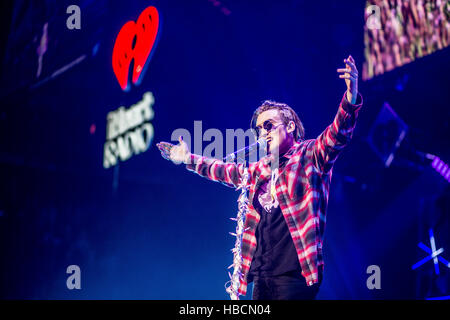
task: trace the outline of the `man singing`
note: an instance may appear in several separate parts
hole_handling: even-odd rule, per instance
[[[359,110],[362,105],[362,97],[358,93],[358,72],[353,58],[349,56],[344,62],[345,68],[336,69],[340,78],[345,79],[347,89],[341,101],[335,120],[316,139],[304,140],[304,128],[297,114],[288,105],[271,101],[266,101],[254,111],[250,126],[256,131],[258,138],[263,137],[267,142],[267,155],[258,161],[249,164],[249,203],[245,221],[245,231],[242,238],[242,278],[239,285],[239,294],[246,295],[248,283],[254,282],[252,297],[255,300],[281,300],[314,299],[317,293],[323,277],[323,237],[326,219],[326,212],[333,165],[339,154],[351,139]],[[185,163],[188,169],[208,179],[235,186],[240,184],[244,171],[244,165],[226,162],[189,153],[187,144],[180,137],[178,146],[163,141],[157,145],[163,157],[172,160],[175,164]]]

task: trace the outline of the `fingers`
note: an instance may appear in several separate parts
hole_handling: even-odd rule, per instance
[[[172,150],[173,145],[169,143],[165,142],[161,142],[156,144],[159,150],[162,151],[166,151],[170,152],[171,148]]]
[[[341,75],[339,75],[339,78],[346,79],[353,79],[353,80],[357,79],[357,75],[352,74],[348,73]]]
[[[182,136],[178,137],[179,145],[174,145],[170,143],[166,142],[160,142],[156,144],[156,145],[160,151],[163,158],[167,160],[172,160],[173,156],[172,153],[173,151],[177,152],[180,150],[184,150],[185,147],[186,149],[186,144],[184,141]]]
[[[351,70],[357,74],[358,74],[358,70],[357,70],[355,62],[352,56],[350,54],[349,57],[346,59],[344,59],[344,63],[346,63],[346,67],[351,69]]]
[[[350,73],[352,71],[351,68],[340,68],[336,70],[338,71],[336,72],[344,73],[342,72],[346,72]]]
[[[341,68],[336,70],[338,71],[336,72],[340,73],[344,73],[344,75],[350,74],[352,77],[356,78],[358,77],[358,73],[354,71],[349,68]],[[339,77],[340,77],[343,75],[341,74]]]
[[[356,67],[355,62],[352,56],[350,54],[348,58],[343,60],[346,65],[346,67],[337,69],[337,72],[340,73],[339,78],[344,79],[357,80],[358,76],[358,71]]]
[[[169,156],[163,152],[161,152],[161,156],[166,160],[171,160]]]
[[[353,57],[350,55],[349,56],[347,59],[344,59],[345,64],[346,63],[350,63],[354,65],[355,65],[355,61]]]
[[[346,62],[346,67],[349,68],[353,71],[357,71],[356,67],[354,63],[355,62],[352,62],[348,60],[344,60],[345,64]]]
[[[175,146],[171,144],[166,142],[159,142],[161,143],[157,143],[156,145],[160,151],[163,158],[167,160],[170,160],[170,157],[171,149]]]

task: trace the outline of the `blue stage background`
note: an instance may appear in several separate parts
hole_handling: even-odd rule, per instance
[[[220,184],[207,181],[163,159],[154,144],[169,140],[174,129],[185,128],[193,132],[194,121],[202,121],[203,129],[247,129],[254,110],[265,98],[285,102],[296,110],[305,125],[307,138],[315,138],[332,121],[346,86],[336,73],[350,53],[361,70],[364,59],[363,50],[364,2],[332,0],[320,4],[309,1],[125,1],[48,1],[15,1],[4,13],[7,24],[3,54],[0,123],[0,297],[8,299],[228,299],[224,286],[232,256],[234,222],[228,219],[236,214],[238,193]],[[438,248],[444,247],[444,258],[449,259],[449,183],[431,168],[398,161],[386,169],[366,142],[369,132],[384,102],[388,102],[409,127],[406,143],[415,150],[437,155],[446,162],[450,163],[450,90],[450,52],[447,48],[359,85],[364,101],[354,138],[335,165],[325,233],[325,273],[318,299],[422,299],[427,297],[450,295],[449,269],[440,264],[441,275],[436,277],[431,261],[414,271],[412,265],[427,255],[417,247],[419,241],[429,245],[428,230],[433,227]],[[137,19],[141,11],[152,4],[161,15],[160,37],[142,83],[126,92],[122,91],[114,75],[111,63],[114,40],[125,21]],[[103,150],[108,112],[135,104],[147,90],[154,94],[154,138],[148,150],[112,168],[103,169]],[[44,23],[48,23],[48,48],[43,59],[42,75],[36,77],[38,61],[36,52]],[[66,7],[77,3],[81,9],[81,30],[68,30]],[[81,290],[68,290],[66,269],[70,264],[81,267]],[[369,265],[378,265],[381,270],[381,290],[369,290],[366,285]],[[55,77],[49,76],[82,56],[82,61]],[[245,299],[251,298],[251,288]]]

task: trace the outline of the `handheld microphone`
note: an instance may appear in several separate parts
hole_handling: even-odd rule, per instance
[[[223,159],[224,162],[230,161],[234,161],[237,157],[238,154],[244,154],[244,158],[250,154],[256,150],[257,150],[259,146],[264,147],[267,145],[267,141],[265,137],[261,137],[253,143],[247,146],[225,156]]]

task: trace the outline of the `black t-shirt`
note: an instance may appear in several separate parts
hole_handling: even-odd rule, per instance
[[[248,282],[252,282],[254,277],[266,277],[282,275],[287,273],[301,276],[301,269],[295,247],[286,222],[277,201],[272,199],[270,193],[270,180],[264,184],[256,191],[253,202],[254,207],[259,213],[261,218],[256,229],[257,247],[251,265],[248,277]]]

